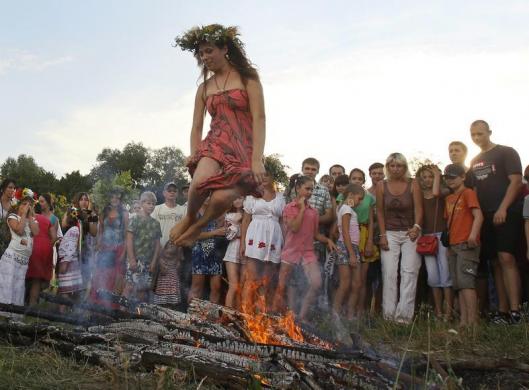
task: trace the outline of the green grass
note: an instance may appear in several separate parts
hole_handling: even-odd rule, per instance
[[[458,329],[457,323],[447,323],[435,319],[425,308],[421,309],[413,325],[403,325],[383,320],[380,316],[367,321],[350,325],[351,330],[357,332],[372,345],[384,345],[399,354],[405,351],[412,354],[418,354],[433,353],[444,360],[457,359],[498,358],[512,358],[529,364],[529,323],[525,321],[518,325],[495,325],[482,322],[475,328]]]
[[[136,390],[160,390],[183,389],[215,389],[204,378],[196,377],[192,371],[183,371],[176,368],[166,367],[157,367],[154,372],[133,372],[111,368],[105,368],[77,362],[70,358],[65,357],[52,349],[45,347],[17,347],[4,343],[0,343],[0,389],[14,389],[71,390],[115,390],[119,389]]]

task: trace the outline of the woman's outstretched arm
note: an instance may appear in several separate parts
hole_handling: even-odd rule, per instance
[[[253,139],[252,168],[255,178],[258,183],[262,183],[265,173],[263,162],[263,157],[266,135],[266,122],[263,92],[261,82],[254,80],[248,80],[247,89],[250,107],[250,111],[252,115],[253,131],[252,135]]]

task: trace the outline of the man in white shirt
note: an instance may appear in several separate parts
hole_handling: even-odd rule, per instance
[[[178,205],[176,201],[178,190],[177,186],[174,182],[170,182],[165,184],[163,194],[165,202],[162,204],[156,206],[151,216],[160,223],[162,234],[161,240],[160,240],[162,249],[169,240],[169,235],[172,228],[186,213],[186,205]]]

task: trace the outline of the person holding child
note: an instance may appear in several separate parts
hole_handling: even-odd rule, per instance
[[[160,239],[162,235],[160,223],[151,216],[156,204],[156,197],[153,192],[147,191],[142,193],[140,197],[141,209],[136,216],[131,219],[127,229],[126,241],[127,263],[127,268],[125,276],[126,284],[123,293],[125,297],[133,296],[138,299],[146,302],[150,302],[150,293],[152,285],[152,275],[156,271],[160,249]]]
[[[477,196],[474,190],[465,187],[465,167],[459,164],[450,164],[445,168],[444,175],[446,182],[452,193],[446,197],[445,217],[447,221],[449,239],[448,262],[452,287],[457,293],[460,311],[460,326],[468,326],[477,324],[478,316],[476,286],[476,279],[480,260],[479,256],[480,248],[480,231],[483,221],[483,215],[481,211]]]

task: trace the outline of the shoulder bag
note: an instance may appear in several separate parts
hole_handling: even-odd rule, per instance
[[[417,241],[416,250],[418,254],[425,255],[437,255],[438,251],[439,244],[437,236],[435,235],[427,235],[419,237]],[[436,231],[437,221],[438,207],[439,199],[440,198],[436,197],[435,209],[434,222],[434,228],[433,226],[434,234]]]

